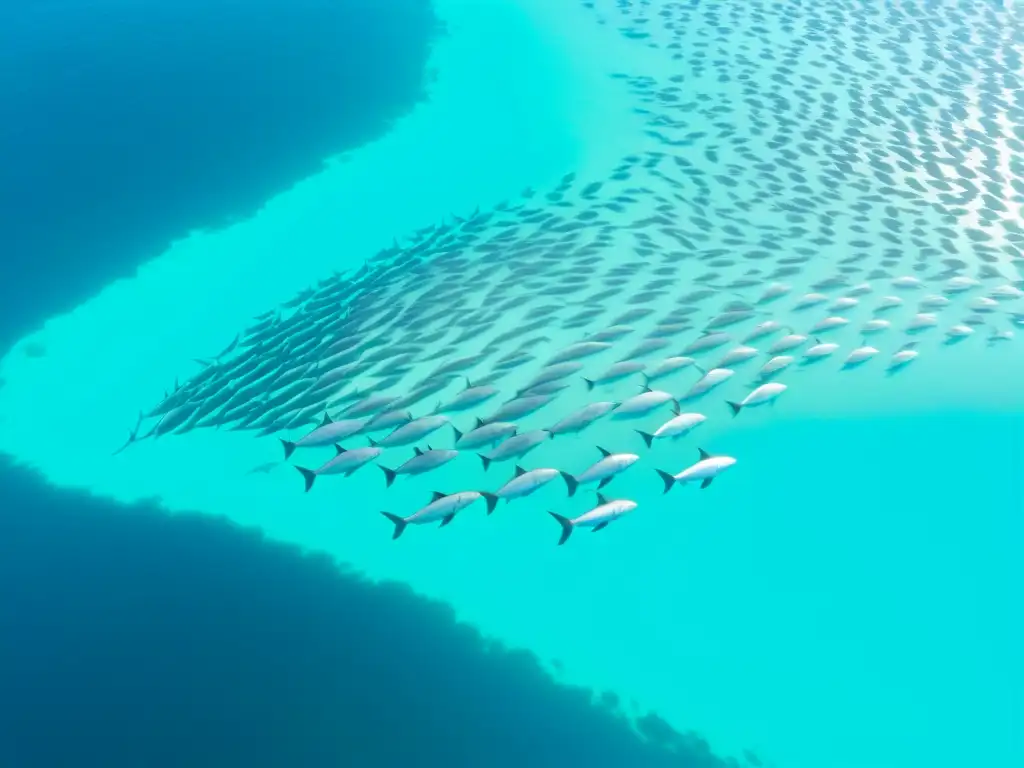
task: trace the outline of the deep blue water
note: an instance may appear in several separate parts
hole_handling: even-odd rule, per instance
[[[424,96],[427,57],[439,26],[427,0],[33,0],[0,5],[0,258],[0,352],[52,314],[69,309],[116,278],[132,274],[136,267],[191,230],[216,228],[254,213],[267,199],[317,170],[323,159],[377,137]]]
[[[639,720],[643,740],[616,711],[625,705],[550,681],[530,655],[498,647],[456,622],[450,609],[394,584],[373,585],[324,558],[264,540],[260,533],[200,514],[169,516],[151,503],[122,507],[78,493],[47,488],[34,476],[5,462],[0,465],[0,689],[0,764],[8,768],[171,768],[393,766],[603,766],[711,768],[722,765],[697,737],[680,735],[654,714]]]

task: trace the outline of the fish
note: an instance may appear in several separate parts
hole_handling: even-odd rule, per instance
[[[336,456],[315,470],[296,466],[297,471],[304,477],[306,493],[310,491],[317,477],[324,475],[341,474],[349,476],[363,466],[377,458],[382,452],[380,448],[372,446],[348,450],[337,444],[336,449]]]
[[[670,393],[659,390],[646,389],[643,392],[624,401],[612,412],[612,419],[618,420],[639,418],[649,413],[655,409],[667,403],[675,404],[676,401]]]
[[[818,342],[806,350],[801,360],[801,365],[806,366],[818,362],[832,355],[839,349],[839,345],[835,343],[824,343]]]
[[[611,522],[635,510],[638,506],[636,502],[627,499],[609,500],[598,492],[597,497],[598,505],[584,514],[572,519],[552,511],[548,513],[560,524],[561,532],[557,545],[564,545],[576,528],[589,528],[594,532],[601,530]]]
[[[424,438],[438,429],[450,423],[449,417],[438,414],[418,418],[399,427],[380,440],[369,439],[371,445],[386,448],[400,447],[414,443]]]
[[[882,332],[891,328],[891,322],[884,319],[872,319],[863,325],[860,332],[863,334],[873,334]]]
[[[627,469],[640,459],[637,454],[623,453],[612,453],[598,446],[598,450],[602,454],[602,458],[577,476],[564,471],[561,474],[567,486],[569,496],[575,495],[578,486],[598,482],[598,490],[607,485],[615,477]]]
[[[645,364],[635,361],[623,361],[613,365],[604,372],[596,377],[583,379],[586,384],[588,391],[593,389],[597,385],[618,381],[644,370]]]
[[[333,445],[349,437],[359,433],[366,427],[367,419],[345,419],[334,421],[325,413],[321,425],[297,441],[289,441],[279,437],[279,440],[284,450],[284,457],[287,461],[297,448],[321,447]]]
[[[862,365],[879,353],[879,350],[873,347],[865,345],[857,348],[850,352],[843,364],[842,370],[848,370]]]
[[[886,369],[887,374],[892,374],[897,372],[902,369],[919,356],[919,351],[912,349],[904,349],[895,353],[890,360],[890,362]]]
[[[426,524],[440,520],[440,527],[444,527],[450,523],[457,513],[479,500],[485,500],[489,514],[495,508],[498,498],[493,494],[480,491],[464,491],[452,494],[435,491],[427,505],[411,515],[404,517],[385,511],[380,513],[394,525],[392,540],[398,539],[410,524],[419,525]]]
[[[773,320],[767,320],[754,327],[741,341],[745,345],[757,340],[763,338],[776,332],[784,327],[779,321]]]
[[[776,356],[783,352],[787,352],[796,348],[802,345],[808,340],[807,336],[800,334],[788,334],[771,345],[767,351],[769,355]]]
[[[811,333],[819,334],[823,332],[843,327],[849,323],[848,319],[838,316],[830,316],[818,322],[810,329]]]
[[[696,399],[706,394],[726,381],[733,376],[735,372],[731,369],[726,369],[716,368],[709,371],[697,382],[681,397],[677,399],[677,403]]]
[[[501,442],[489,455],[479,454],[485,471],[487,470],[492,462],[508,460],[514,458],[520,458],[553,436],[546,430],[538,429],[514,435]]]
[[[946,337],[945,344],[950,345],[960,342],[974,334],[974,330],[971,326],[964,324],[958,324],[949,328],[946,332]]]
[[[748,394],[740,402],[730,401],[726,401],[734,417],[738,415],[742,409],[767,404],[774,405],[780,395],[787,390],[787,386],[783,384],[774,382],[769,382],[759,386]]]
[[[438,403],[435,409],[435,414],[449,413],[467,410],[483,403],[497,395],[499,391],[495,386],[478,386],[476,387],[468,387],[447,403]]]
[[[460,450],[469,450],[497,443],[517,433],[517,425],[510,422],[491,422],[485,423],[477,418],[476,426],[470,431],[463,433],[452,425],[455,438],[455,447]]]
[[[717,332],[708,332],[684,348],[681,353],[681,357],[691,357],[696,354],[706,352],[721,346],[731,341],[731,336],[722,330]]]
[[[663,424],[654,433],[648,433],[640,430],[636,430],[644,441],[647,447],[651,448],[655,439],[677,439],[688,434],[695,428],[706,421],[706,416],[695,412],[681,413],[677,412],[675,416]]]
[[[701,489],[705,489],[722,473],[736,464],[736,459],[726,455],[713,455],[702,449],[698,449],[700,457],[696,463],[674,475],[661,470],[656,470],[664,483],[664,492],[668,493],[676,484],[684,484],[692,482],[700,482]]]
[[[589,341],[584,341],[573,345],[564,349],[548,360],[548,366],[563,362],[574,361],[579,359],[597,354],[612,348],[612,344],[607,342]]]
[[[744,345],[741,345],[727,352],[718,362],[714,367],[719,369],[726,368],[751,360],[760,353],[756,348]]]
[[[684,356],[669,357],[662,361],[652,369],[642,375],[644,381],[644,385],[648,386],[655,381],[664,378],[684,369],[692,366],[701,371],[703,376],[703,371],[693,358]]]
[[[758,379],[765,380],[779,373],[790,365],[795,361],[795,357],[786,355],[778,355],[773,357],[762,366],[758,373]]]
[[[615,410],[621,403],[614,401],[601,401],[589,404],[565,417],[552,426],[548,431],[552,437],[567,434],[578,434],[595,422]]]
[[[527,497],[551,481],[561,476],[561,471],[551,468],[541,468],[528,471],[517,465],[513,477],[496,491],[493,494],[500,499],[510,500]]]
[[[418,475],[438,468],[455,459],[459,452],[452,449],[434,449],[428,447],[428,450],[424,451],[414,447],[415,455],[395,469],[390,469],[382,465],[378,465],[386,477],[386,487],[390,487],[398,475]]]

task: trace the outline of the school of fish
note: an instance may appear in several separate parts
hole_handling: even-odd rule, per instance
[[[256,321],[140,417],[128,442],[208,428],[254,431],[294,463],[306,490],[376,463],[386,488],[460,460],[509,465],[512,475],[488,488],[437,492],[421,509],[383,512],[396,539],[411,525],[445,525],[474,504],[488,514],[556,482],[572,497],[583,486],[597,491],[595,507],[573,518],[550,509],[562,545],[576,529],[600,530],[638,508],[633,500],[607,497],[605,487],[644,459],[655,443],[674,443],[677,465],[650,467],[651,480],[667,493],[684,484],[706,488],[737,465],[737,457],[702,450],[700,425],[799,396],[802,368],[831,369],[839,385],[874,368],[869,386],[884,387],[888,376],[912,376],[915,359],[978,345],[1007,346],[1024,322],[1023,282],[1024,122],[1020,12],[990,2],[749,1],[741,2],[587,0],[592,16],[664,61],[670,76],[618,72],[645,124],[644,142],[603,179],[580,179],[569,173],[551,190],[525,189],[518,198],[422,229],[374,255],[355,271],[331,274]],[[589,467],[530,466],[529,453],[548,441],[584,432],[598,422],[615,426],[616,444],[603,443]]]

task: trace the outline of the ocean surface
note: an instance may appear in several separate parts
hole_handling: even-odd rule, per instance
[[[0,691],[0,764],[13,768],[179,766],[676,766],[688,768],[939,768],[1024,765],[1024,453],[1024,220],[1024,15],[1015,3],[826,1],[822,3],[496,0],[304,1],[47,0],[0,10]],[[507,421],[518,432],[472,444],[476,430]]]

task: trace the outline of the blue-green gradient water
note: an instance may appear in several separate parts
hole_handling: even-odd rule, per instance
[[[436,0],[423,17],[429,43],[407,31],[367,48],[430,51],[418,82],[412,61],[380,116],[345,137],[317,132],[314,173],[304,152],[267,173],[262,207],[226,202],[165,217],[157,200],[148,237],[112,235],[122,267],[99,270],[122,279],[52,298],[11,325],[39,325],[11,348],[0,367],[0,449],[54,487],[121,504],[142,519],[196,512],[334,562],[359,588],[396,583],[445,606],[487,644],[535,659],[520,690],[495,673],[475,693],[508,728],[435,758],[351,748],[356,764],[506,765],[509,733],[539,734],[554,691],[594,692],[551,716],[569,722],[556,740],[523,738],[521,763],[846,768],[1009,766],[1024,763],[1024,621],[1021,617],[1024,385],[1021,203],[1024,199],[1021,11],[1012,2],[734,2]],[[426,449],[461,449],[457,437],[531,395],[546,398],[508,418],[521,433],[546,429],[593,401],[619,406],[580,433],[546,438],[522,457],[484,462],[494,445],[464,450],[438,469],[386,485],[384,475]],[[303,621],[303,632],[330,646],[333,632],[393,637],[399,653],[358,666],[391,681],[429,667],[460,688],[476,666],[439,650],[433,623],[398,623],[389,597],[389,610],[370,621],[353,608],[351,622]],[[534,494],[486,509],[483,497],[444,524],[409,525],[397,540],[381,511],[410,517],[439,494],[499,491],[519,467],[582,475],[602,450],[637,458],[596,495],[557,474]],[[322,422],[399,411],[419,420],[473,387],[494,387],[475,407],[445,412],[451,423],[406,444],[370,429],[285,455],[280,440],[296,443]],[[468,696],[443,716],[401,687],[341,675],[309,671],[338,695],[419,723],[437,721],[436,744],[452,745]],[[578,525],[563,546],[550,511],[571,519],[616,499],[637,507],[593,534]],[[383,449],[349,476],[321,474],[306,493],[297,466],[313,470],[335,456],[334,441],[348,450]],[[634,419],[620,418],[664,358],[693,358],[673,375],[650,382],[667,400]],[[711,484],[662,482],[703,458],[736,459]],[[642,440],[673,417],[673,405],[706,420],[677,439]],[[711,393],[687,399],[688,390],[713,368],[732,371]],[[786,386],[773,404],[742,403],[769,380]],[[266,654],[266,665],[301,665],[302,645]],[[644,367],[587,387],[625,357]],[[353,88],[352,109],[370,110],[364,89]],[[296,606],[317,598],[295,578]],[[757,374],[771,359],[784,368],[773,379]],[[46,534],[10,527],[37,547]],[[19,254],[45,239],[21,234]],[[84,227],[91,255],[105,243]],[[538,375],[566,387],[537,391]],[[137,439],[118,452],[143,412]],[[180,182],[203,186],[200,172]]]

